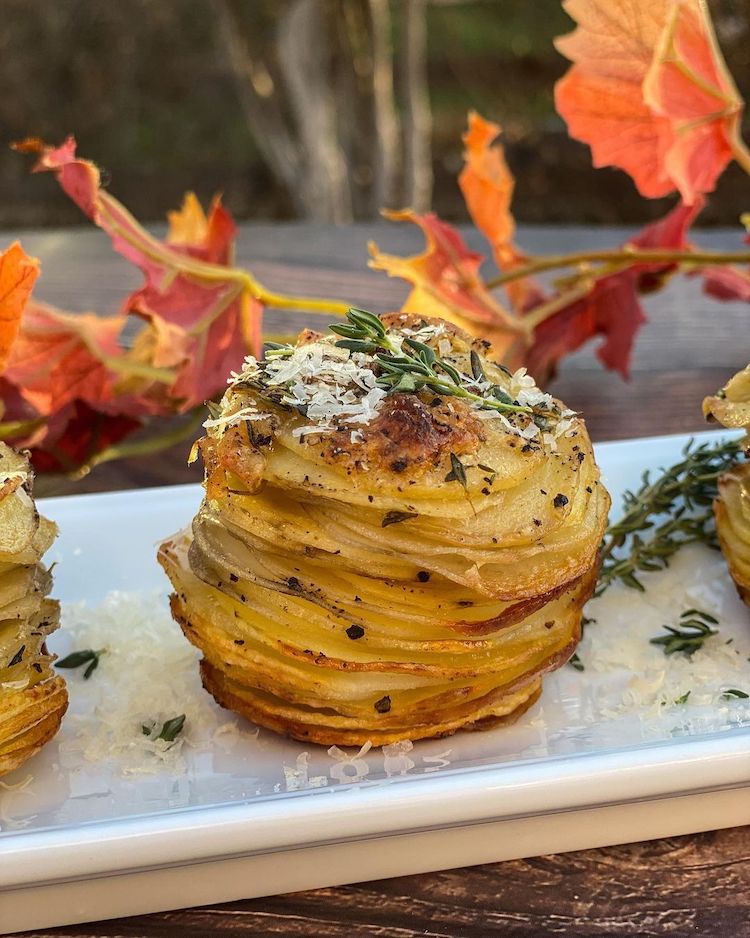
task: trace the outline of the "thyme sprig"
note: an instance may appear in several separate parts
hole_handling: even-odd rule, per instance
[[[624,515],[607,529],[601,552],[602,566],[596,596],[617,580],[642,592],[644,588],[637,574],[666,568],[671,558],[684,546],[691,543],[704,543],[712,547],[717,547],[715,524],[711,504],[717,493],[717,482],[720,475],[731,467],[743,449],[739,440],[727,440],[715,444],[707,443],[695,446],[692,439],[683,450],[682,460],[666,469],[654,481],[648,472],[643,474],[641,487],[634,493],[629,491],[624,495]]]
[[[377,384],[390,392],[415,392],[426,388],[438,394],[457,397],[470,401],[481,408],[507,413],[525,414],[542,421],[560,414],[555,410],[518,404],[501,386],[490,384],[485,395],[473,391],[466,385],[486,380],[479,358],[475,352],[471,357],[472,376],[465,375],[436,353],[434,349],[415,338],[405,337],[400,348],[393,342],[379,317],[369,311],[353,308],[346,314],[346,323],[332,323],[329,328],[333,333],[342,337],[335,345],[352,351],[372,354],[381,371]]]
[[[70,669],[75,669],[87,664],[83,674],[83,678],[88,680],[93,672],[99,665],[100,656],[106,652],[106,649],[82,649],[84,650],[75,651],[54,663],[57,668]]]
[[[661,646],[665,655],[683,653],[689,656],[702,647],[707,638],[717,634],[719,630],[711,627],[718,624],[718,620],[708,613],[695,609],[688,609],[681,614],[678,626],[662,625],[668,634],[649,639],[651,644]]]

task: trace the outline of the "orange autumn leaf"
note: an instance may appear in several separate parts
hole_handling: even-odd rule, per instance
[[[15,242],[0,254],[0,373],[4,370],[19,330],[24,310],[39,272],[39,262],[25,253],[19,243]]]
[[[125,365],[125,355],[118,339],[126,317],[98,317],[92,314],[68,314],[32,300],[27,305],[0,381],[5,436],[15,445],[31,449],[35,468],[39,471],[68,471],[82,465],[97,452],[119,441],[141,425],[142,403],[131,399],[115,399],[114,386],[121,368]]]
[[[112,367],[123,353],[118,340],[124,323],[124,316],[99,317],[91,313],[75,314],[65,313],[46,304],[32,301],[27,307],[19,333],[11,350],[3,378],[17,388],[20,395],[40,416],[50,416],[78,399],[98,408],[110,402],[116,373]]]
[[[501,356],[524,332],[523,326],[485,289],[479,274],[482,256],[468,249],[458,231],[432,214],[420,215],[410,210],[384,212],[386,217],[395,221],[409,221],[421,228],[426,238],[426,248],[423,253],[406,258],[382,253],[374,242],[369,244],[371,268],[384,271],[390,276],[403,278],[413,285],[410,294],[402,307],[402,311],[444,318],[493,343],[496,355]]]
[[[666,170],[686,203],[693,203],[697,194],[713,191],[719,176],[733,158],[749,155],[739,135],[744,103],[727,67],[718,45],[706,3],[702,0],[684,0],[674,6],[644,85],[644,99],[656,114],[669,119],[675,138],[665,157]]]
[[[501,271],[509,270],[526,260],[525,255],[514,246],[515,222],[511,209],[515,181],[505,159],[503,146],[497,141],[502,128],[472,111],[469,115],[469,129],[463,136],[465,163],[458,181],[469,212],[474,222],[491,244],[496,264]],[[541,291],[529,277],[509,282],[506,291],[515,309],[523,311],[541,301],[543,297]]]
[[[167,212],[168,225],[167,242],[174,245],[190,245],[199,244],[205,240],[208,229],[208,221],[201,204],[194,192],[190,191],[184,194],[182,206],[177,210],[171,210]]]
[[[501,132],[500,125],[486,120],[473,110],[469,115],[469,128],[462,138],[465,145],[464,157],[465,163],[458,180],[469,212],[474,222],[491,244],[498,266],[503,268],[515,253],[513,242],[515,223],[510,209],[515,183],[514,178],[506,162],[502,146],[496,142]]]
[[[701,193],[712,191],[720,174],[733,157],[750,161],[750,157],[739,137],[739,119],[743,104],[718,47],[706,5],[702,0],[631,0],[627,3],[613,3],[608,0],[565,0],[565,9],[578,25],[572,33],[555,41],[559,51],[574,63],[555,88],[556,108],[568,125],[571,136],[590,145],[595,167],[615,166],[629,173],[643,196],[661,197],[678,189],[684,202],[691,205]]]
[[[191,256],[219,264],[231,264],[233,261],[236,227],[230,215],[221,203],[220,196],[213,197],[208,217],[194,192],[189,192],[184,195],[182,207],[178,210],[169,211],[167,216],[169,225],[166,241],[171,246],[183,249]]]

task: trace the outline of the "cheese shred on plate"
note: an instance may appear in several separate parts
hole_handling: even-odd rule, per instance
[[[68,648],[58,650],[61,656],[71,651],[90,649],[101,652],[98,665],[88,679],[83,678],[84,668],[67,672],[73,707],[66,721],[68,731],[59,748],[94,763],[117,760],[123,774],[185,773],[190,750],[216,747],[231,748],[240,738],[254,735],[240,730],[234,717],[221,710],[201,688],[197,670],[197,653],[186,644],[171,620],[162,598],[157,594],[113,592],[99,607],[90,608],[82,604],[67,604],[62,609]],[[184,714],[184,727],[172,742],[154,738],[165,722]],[[148,736],[143,729],[155,727]]]
[[[746,609],[738,598],[720,553],[699,544],[681,549],[666,570],[643,575],[644,594],[617,583],[587,605],[586,615],[595,620],[588,625],[577,651],[585,670],[579,675],[590,687],[589,693],[595,701],[591,716],[598,721],[616,720],[637,714],[643,722],[656,724],[684,717],[684,732],[706,732],[750,724],[750,699],[727,692],[750,694],[750,626]],[[667,656],[660,645],[651,644],[651,639],[665,634],[664,625],[679,626],[680,614],[695,608],[718,619],[717,634],[710,636],[692,655],[678,652]]]

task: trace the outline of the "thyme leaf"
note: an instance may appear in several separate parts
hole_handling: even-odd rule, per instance
[[[85,649],[73,652],[62,659],[54,663],[57,668],[72,669],[87,665],[83,673],[83,678],[88,680],[99,664],[100,656],[106,652],[106,649],[92,650],[94,649]]]
[[[467,480],[465,467],[458,457],[452,451],[450,454],[451,469],[445,477],[445,482],[458,481],[466,490],[467,486]]]
[[[480,357],[476,351],[473,348],[470,352],[470,360],[473,378],[477,381],[486,380],[486,377],[482,366]]]
[[[730,699],[734,698],[739,699],[750,699],[750,694],[738,689],[730,688],[725,691],[721,696],[725,699]]]
[[[706,639],[713,635],[718,634],[718,630],[710,627],[718,622],[713,616],[695,609],[689,609],[681,614],[678,626],[663,625],[669,634],[651,638],[650,643],[661,647],[665,655],[684,653],[689,657],[703,645]]]
[[[144,735],[157,740],[163,740],[167,742],[174,742],[177,736],[182,732],[186,718],[186,714],[181,714],[164,722],[161,726],[158,735],[153,735],[159,725],[154,721],[141,725],[141,730]]]
[[[186,715],[183,713],[164,722],[160,732],[156,738],[169,742],[173,742],[181,732],[184,726]]]
[[[634,589],[645,590],[637,574],[666,568],[672,556],[689,543],[704,543],[712,547],[718,547],[712,505],[717,492],[718,477],[734,464],[742,450],[739,440],[727,440],[715,444],[707,443],[695,446],[692,439],[684,449],[681,461],[664,470],[654,480],[648,472],[643,474],[641,485],[637,492],[625,492],[623,517],[607,529],[601,550],[602,564],[596,595],[600,595],[610,585],[617,580]]]
[[[400,523],[419,516],[417,512],[415,512],[392,510],[385,514],[381,522],[381,527],[384,528],[393,524]]]

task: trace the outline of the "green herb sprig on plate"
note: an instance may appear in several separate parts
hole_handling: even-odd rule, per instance
[[[87,664],[83,674],[84,679],[88,680],[99,665],[100,656],[106,653],[106,649],[92,650],[94,649],[86,649],[73,652],[67,656],[54,663],[57,668],[68,669],[75,669]]]
[[[602,564],[596,595],[600,595],[610,585],[617,580],[637,590],[645,590],[637,574],[664,569],[680,549],[690,543],[703,543],[713,547],[717,546],[715,525],[711,505],[716,494],[718,477],[734,464],[742,450],[741,441],[734,439],[713,444],[707,443],[695,446],[692,439],[685,448],[682,460],[665,470],[654,480],[648,472],[643,474],[641,487],[635,492],[626,492],[624,498],[624,515],[607,529],[601,552]]]
[[[712,627],[718,624],[718,620],[710,614],[694,609],[688,609],[681,614],[678,626],[663,625],[668,634],[649,639],[651,644],[661,646],[665,655],[671,655],[677,653],[684,653],[689,656],[702,647],[707,638],[717,634],[719,630]]]

